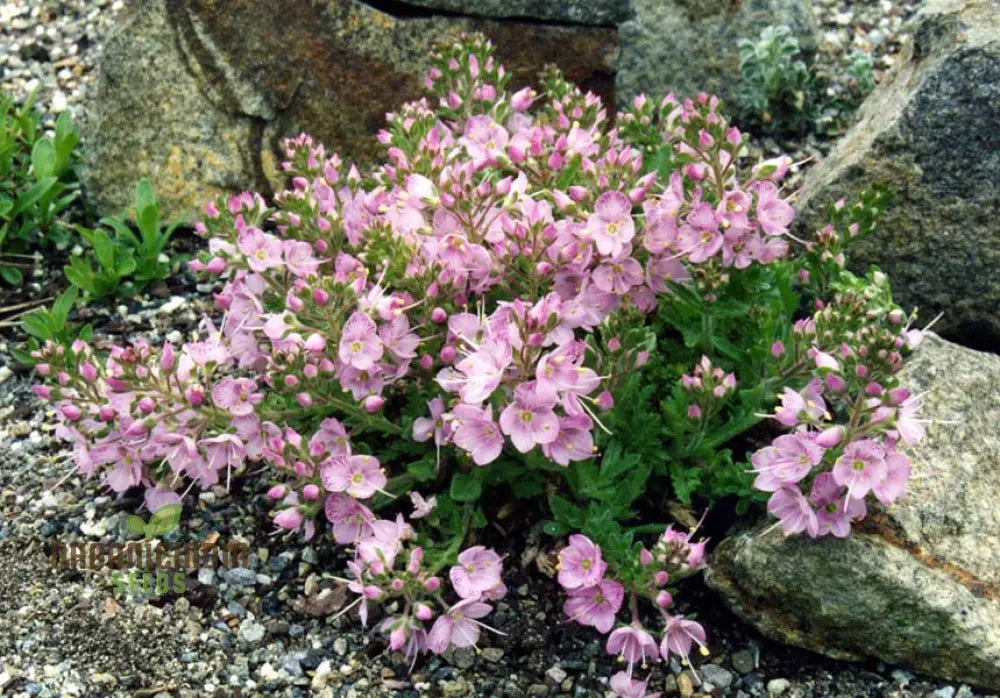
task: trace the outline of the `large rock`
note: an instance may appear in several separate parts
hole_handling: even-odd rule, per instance
[[[610,26],[624,21],[630,14],[629,0],[405,0],[408,4],[443,10],[476,17],[517,18],[528,18],[567,23]]]
[[[1000,356],[972,351],[930,335],[905,369],[906,383],[924,396],[923,417],[937,421],[928,425],[928,435],[912,453],[913,473],[908,497],[886,512],[871,516],[863,530],[846,539],[783,538],[776,530],[761,536],[760,531],[729,538],[717,547],[706,579],[735,612],[772,638],[846,660],[873,657],[951,680],[962,681],[995,691],[1000,690],[1000,375]]]
[[[738,41],[743,38],[756,39],[763,28],[778,23],[789,25],[805,53],[815,52],[817,31],[809,0],[632,0],[634,17],[619,26],[622,49],[616,81],[619,103],[624,104],[640,92],[659,99],[672,90],[679,97],[693,97],[703,91],[718,95],[734,109],[739,87]]]
[[[888,272],[902,304],[919,306],[926,320],[944,310],[944,316],[936,328],[968,345],[983,348],[1000,346],[1000,145],[1000,3],[993,1],[930,0],[917,18],[912,41],[896,71],[868,99],[859,112],[860,120],[827,159],[811,170],[804,183],[800,206],[806,231],[821,227],[830,203],[841,197],[851,198],[875,182],[887,183],[896,196],[873,237],[856,246],[851,256],[858,268],[875,263]]]
[[[615,29],[440,17],[396,18],[354,0],[147,0],[129,5],[103,52],[97,94],[90,104],[83,177],[89,200],[102,213],[118,213],[130,203],[135,181],[146,176],[153,182],[167,217],[191,214],[217,193],[251,188],[266,192],[281,183],[275,147],[281,138],[307,131],[350,161],[370,162],[377,156],[375,132],[383,125],[386,112],[419,95],[430,49],[437,41],[464,31],[482,31],[496,43],[499,56],[520,85],[534,81],[535,73],[547,63],[559,63],[569,79],[595,90],[613,103],[613,77],[617,42]]]

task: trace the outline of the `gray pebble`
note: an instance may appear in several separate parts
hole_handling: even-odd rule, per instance
[[[715,686],[725,690],[733,683],[734,675],[730,671],[714,664],[703,664],[700,668],[702,674],[705,680],[709,681]]]
[[[776,678],[767,682],[767,690],[768,696],[781,696],[789,689],[791,685],[789,680],[782,678]]]

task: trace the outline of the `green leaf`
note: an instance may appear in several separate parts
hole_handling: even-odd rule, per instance
[[[69,288],[59,297],[53,305],[51,313],[60,330],[64,327],[69,313],[73,306],[77,298],[78,293],[75,288]]]
[[[5,198],[0,200],[0,217],[4,217],[12,210],[14,205],[14,201]]]
[[[152,530],[152,536],[164,535],[175,529],[179,523],[182,508],[180,504],[173,503],[162,506],[155,511],[152,515],[149,522],[149,526]]]
[[[134,535],[144,536],[146,531],[146,522],[140,517],[133,515],[127,515],[127,525],[128,531]]]
[[[473,501],[481,496],[482,492],[482,483],[478,476],[473,472],[459,472],[452,477],[450,489],[450,495],[453,500],[461,502]]]
[[[53,187],[57,182],[57,178],[53,177],[49,177],[40,181],[19,195],[14,206],[9,213],[9,217],[13,218],[25,210],[33,205]]]
[[[92,240],[94,252],[98,262],[107,271],[116,271],[114,244],[106,233],[102,230],[95,230]]]
[[[55,176],[56,160],[56,154],[55,147],[50,138],[46,137],[37,141],[32,150],[31,160],[35,173],[36,182]]]
[[[18,286],[22,283],[23,279],[21,272],[16,267],[0,266],[0,275],[7,284],[14,286]]]
[[[584,521],[584,513],[582,509],[567,499],[558,495],[550,495],[548,499],[549,506],[556,521],[566,525],[567,527],[577,529],[582,528]]]

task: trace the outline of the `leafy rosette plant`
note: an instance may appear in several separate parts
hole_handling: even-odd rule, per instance
[[[786,459],[784,435],[754,458],[758,488],[771,492],[786,532],[842,533],[844,525],[832,502],[856,519],[864,496],[896,499],[905,474],[898,461],[888,465],[898,435],[914,430],[913,405],[893,382],[909,330],[880,277],[861,281],[843,270],[843,249],[851,238],[869,232],[881,198],[837,209],[831,227],[807,244],[789,236],[794,212],[778,185],[789,167],[785,159],[741,167],[744,136],[721,116],[716,98],[638,100],[610,128],[601,102],[546,70],[540,89],[508,90],[508,76],[483,37],[470,36],[435,53],[427,84],[433,96],[403,105],[378,135],[387,162],[368,173],[346,164],[305,135],[284,142],[289,187],[270,203],[253,193],[219,198],[196,227],[208,250],[190,265],[219,279],[218,316],[204,319],[201,336],[179,347],[137,341],[100,358],[87,342],[45,346],[34,353],[38,371],[52,380],[36,393],[56,403],[80,473],[100,476],[115,492],[144,485],[150,506],[179,502],[185,489],[225,482],[251,468],[269,473],[276,528],[312,538],[325,520],[335,541],[352,549],[347,583],[366,622],[370,603],[392,608],[377,627],[410,656],[475,644],[492,600],[503,597],[502,556],[482,544],[479,530],[545,498],[552,510],[544,530],[557,537],[578,529],[559,557],[568,617],[609,634],[608,649],[630,665],[611,685],[623,695],[641,695],[645,684],[632,678],[631,665],[704,646],[705,633],[696,622],[668,612],[673,599],[666,586],[701,567],[705,544],[648,519],[661,513],[666,492],[705,503],[736,491],[751,503],[753,477],[725,446],[754,426],[784,388],[775,418],[801,447]],[[659,646],[644,629],[638,601],[649,600],[665,624]],[[837,396],[816,412],[817,379]],[[616,613],[628,597],[630,622],[615,629]],[[856,401],[863,366],[871,383]],[[801,489],[811,481],[818,498],[805,499]],[[661,536],[648,550],[642,536]]]

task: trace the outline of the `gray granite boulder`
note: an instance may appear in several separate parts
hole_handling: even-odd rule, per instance
[[[816,51],[817,29],[809,0],[632,0],[633,18],[619,25],[621,55],[616,81],[619,104],[625,104],[638,93],[645,93],[658,99],[672,91],[679,97],[693,97],[703,91],[715,94],[734,107],[739,88],[738,41],[743,38],[756,39],[764,27],[780,23],[789,25],[805,53]]]
[[[630,14],[630,0],[404,0],[407,4],[478,17],[513,18],[529,18],[564,23],[610,26],[615,25],[627,19]]]
[[[912,42],[894,72],[881,84],[860,109],[859,120],[832,154],[807,174],[800,199],[802,234],[822,226],[829,204],[841,197],[851,198],[875,182],[886,182],[894,194],[894,202],[870,239],[859,244],[850,257],[859,269],[875,263],[889,274],[898,299],[906,306],[917,305],[926,320],[943,311],[944,315],[936,329],[972,347],[1000,347],[1000,146],[1000,4],[995,0],[930,0],[916,19]]]
[[[422,81],[431,47],[445,37],[480,30],[493,41],[516,86],[533,82],[538,71],[548,63],[558,64],[570,80],[593,89],[613,104],[613,79],[617,34],[616,29],[450,17],[394,17],[355,0],[145,0],[127,5],[104,49],[96,93],[89,102],[82,178],[88,199],[102,214],[118,214],[130,204],[136,180],[147,176],[154,184],[165,218],[189,215],[218,193],[254,189],[266,193],[281,183],[276,147],[282,138],[306,131],[351,162],[370,163],[379,156],[375,133],[383,125],[385,113],[422,94]]]
[[[733,611],[771,638],[842,659],[876,658],[950,680],[961,681],[995,691],[1000,690],[1000,357],[963,348],[930,334],[904,370],[906,383],[924,396],[923,417],[932,420],[926,438],[912,450],[913,472],[908,496],[891,509],[872,515],[848,539],[784,537],[776,530],[761,536],[760,530],[725,539],[715,551],[706,579]]]

